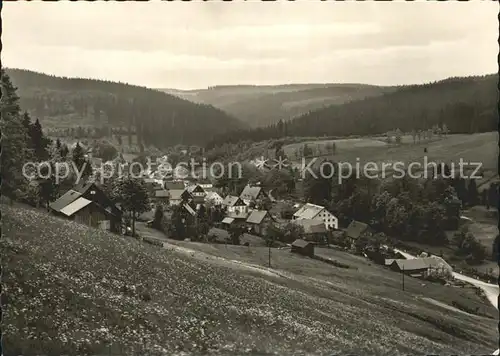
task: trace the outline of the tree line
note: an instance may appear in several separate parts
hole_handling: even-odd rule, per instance
[[[432,129],[436,124],[440,127],[446,126],[449,133],[470,133],[496,131],[498,121],[497,104],[497,75],[489,75],[480,77],[453,78],[435,83],[402,87],[397,91],[340,105],[334,105],[314,111],[288,121],[270,125],[264,128],[248,129],[240,129],[230,133],[221,133],[206,145],[208,149],[226,143],[233,143],[246,140],[259,141],[281,138],[287,136],[339,136],[383,134],[398,126],[404,132]]]
[[[196,104],[160,91],[122,83],[87,79],[55,77],[23,70],[11,69],[8,72],[16,86],[20,87],[21,105],[32,114],[44,118],[71,114],[76,116],[75,120],[83,119],[91,126],[121,128],[130,137],[136,133],[139,143],[146,145],[153,145],[160,148],[180,144],[204,144],[216,134],[244,127],[243,123],[210,105]]]

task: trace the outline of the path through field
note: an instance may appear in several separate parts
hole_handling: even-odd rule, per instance
[[[471,284],[483,290],[487,298],[494,307],[498,309],[499,286],[494,284],[490,284],[464,275],[453,271],[453,277],[457,279]],[[398,249],[393,249],[403,255],[407,259],[413,259],[417,257],[406,252],[402,251]],[[499,355],[500,349],[497,349],[492,355]]]

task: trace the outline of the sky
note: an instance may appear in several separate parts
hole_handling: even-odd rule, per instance
[[[6,67],[28,69],[60,76],[103,79],[156,88],[194,89],[217,85],[255,84],[262,85],[297,83],[362,83],[387,85],[424,83],[453,76],[479,75],[498,72],[498,3],[494,1],[446,2],[322,2],[311,0],[270,2],[250,1],[226,2],[213,0],[204,2],[69,2],[3,2],[2,64]]]

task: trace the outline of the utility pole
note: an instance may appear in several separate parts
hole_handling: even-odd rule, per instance
[[[267,245],[269,245],[268,250],[268,259],[269,269],[271,266],[271,242]]]
[[[271,246],[273,242],[272,238],[271,240],[270,238],[268,241],[268,265],[270,269],[271,267]]]
[[[404,292],[404,274],[405,276],[404,271],[404,267],[403,265],[402,272],[402,289]]]

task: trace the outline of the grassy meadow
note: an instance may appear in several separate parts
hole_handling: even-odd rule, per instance
[[[380,137],[333,140],[305,141],[288,145],[284,147],[285,154],[299,165],[302,161],[296,158],[296,153],[300,146],[307,144],[312,150],[315,157],[321,152],[321,156],[331,159],[336,162],[349,162],[355,165],[357,158],[361,164],[368,162],[375,162],[379,168],[383,163],[405,162],[407,164],[413,162],[423,163],[426,155],[428,162],[454,162],[458,163],[461,157],[464,162],[480,162],[484,170],[484,179],[480,182],[486,184],[497,176],[498,154],[498,137],[496,132],[469,135],[462,135],[458,134],[440,138],[435,138],[429,142],[418,143],[414,144],[411,136],[403,136],[401,145],[387,143]],[[335,154],[331,155],[327,153],[326,145],[330,144],[335,141],[336,150]],[[423,152],[426,147],[428,152]]]
[[[497,321],[498,312],[471,289],[439,286],[406,277],[403,292],[400,275],[372,265],[360,258],[331,250],[319,251],[352,267],[347,269],[292,255],[289,251],[274,249],[272,257],[273,269],[267,269],[267,249],[220,245],[214,246],[180,242],[162,248],[55,218],[35,209],[3,205],[3,238],[0,244],[3,258],[3,346],[5,355],[72,354],[118,354],[173,355],[182,350],[188,353],[213,352],[219,354],[331,354],[333,349],[345,353],[380,355],[395,354],[487,354],[498,348]],[[451,305],[454,300],[456,305],[474,304],[478,315],[454,311],[439,304]]]

